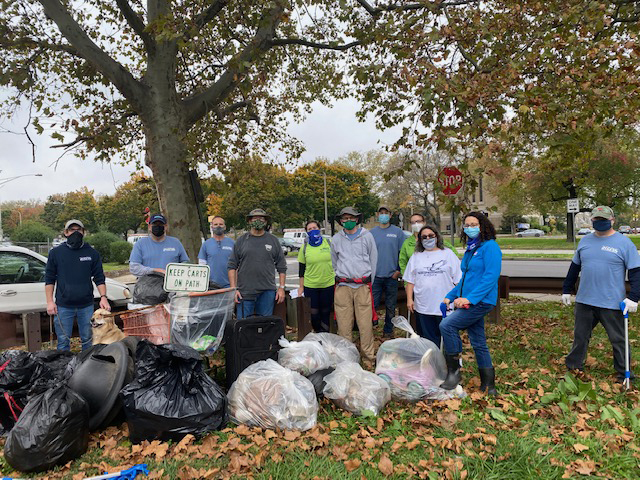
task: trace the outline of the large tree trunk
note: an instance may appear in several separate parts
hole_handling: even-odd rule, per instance
[[[167,217],[168,225],[168,234],[179,238],[188,254],[192,263],[197,263],[197,254],[202,244],[196,202],[188,172],[187,149],[184,140],[186,130],[179,125],[174,125],[169,122],[169,118],[179,118],[177,113],[173,115],[168,115],[149,124],[146,129],[147,147],[147,165],[151,168],[157,187],[161,212]]]

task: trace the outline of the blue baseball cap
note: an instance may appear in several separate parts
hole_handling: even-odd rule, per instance
[[[159,214],[152,214],[149,220],[149,224],[151,224],[157,221],[159,221],[163,223],[164,224],[168,224],[164,215],[157,213]]]

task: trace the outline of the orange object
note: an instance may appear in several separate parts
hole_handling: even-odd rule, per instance
[[[126,311],[120,314],[123,324],[123,332],[129,336],[134,336],[146,339],[155,344],[158,345],[171,343],[170,315],[164,304],[160,304],[146,308]]]

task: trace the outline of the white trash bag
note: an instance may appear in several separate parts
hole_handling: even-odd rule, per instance
[[[306,335],[302,341],[315,341],[320,343],[329,354],[331,362],[331,366],[335,368],[339,363],[346,362],[360,363],[360,355],[356,346],[348,340],[336,334],[326,332],[316,333],[313,332]]]
[[[286,340],[284,336],[279,339],[279,343],[282,348],[278,353],[278,363],[284,367],[288,368],[306,376],[317,371],[331,367],[331,361],[329,355],[323,346],[319,343],[315,341],[303,341],[299,342]]]
[[[336,367],[335,371],[324,378],[326,384],[323,390],[324,396],[331,399],[337,406],[357,415],[362,415],[370,412],[377,416],[391,399],[391,391],[387,382],[375,374],[364,370],[359,364],[352,362],[342,362]]]
[[[417,335],[405,317],[399,316],[392,319],[393,325],[411,334],[409,338],[398,338],[384,342],[380,347],[377,354],[376,373],[390,385],[392,398],[413,402],[425,399],[442,400],[467,396],[459,385],[455,390],[446,390],[439,387],[445,379],[447,371],[445,359],[437,346],[432,342]]]
[[[228,396],[230,418],[234,423],[260,427],[268,429],[308,430],[316,425],[318,408],[318,404],[314,387],[310,381],[298,373],[283,367],[273,360],[269,359],[252,364],[244,370],[230,388]]]

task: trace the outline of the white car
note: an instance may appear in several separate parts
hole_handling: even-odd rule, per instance
[[[46,311],[46,300],[44,284],[44,277],[47,258],[24,247],[10,246],[2,246],[0,250],[0,312],[15,314]],[[107,297],[112,306],[118,307],[125,306],[131,297],[131,293],[125,284],[106,278]],[[100,296],[94,284],[94,296],[97,303]]]

